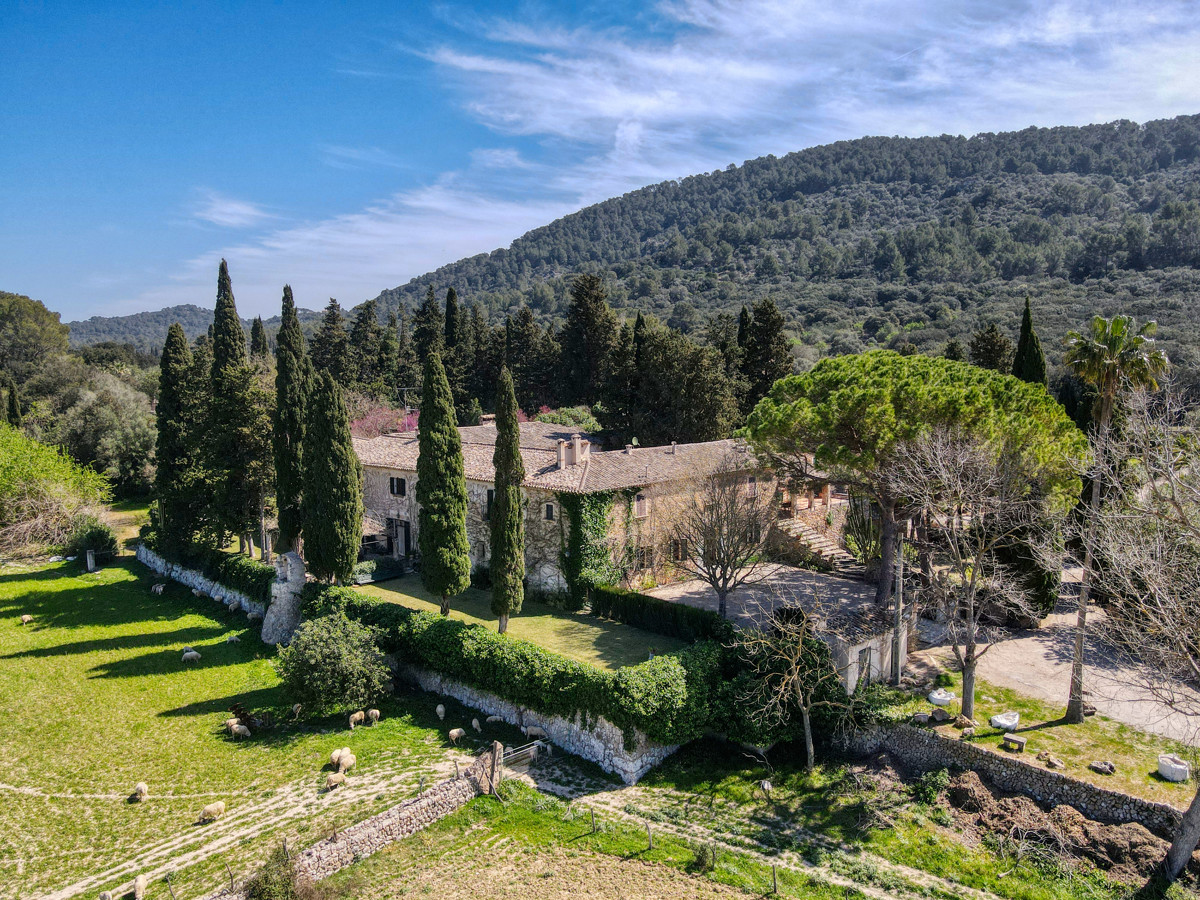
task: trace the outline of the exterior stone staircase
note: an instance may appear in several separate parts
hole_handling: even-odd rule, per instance
[[[817,557],[832,566],[834,574],[846,577],[860,579],[865,578],[866,570],[853,556],[844,549],[829,535],[799,519],[783,519],[774,523],[780,538]]]

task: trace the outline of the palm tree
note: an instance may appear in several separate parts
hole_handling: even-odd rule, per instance
[[[1083,698],[1084,649],[1087,627],[1087,609],[1091,583],[1093,531],[1101,503],[1103,461],[1109,435],[1114,405],[1119,391],[1157,388],[1157,380],[1168,368],[1169,360],[1163,351],[1155,347],[1156,322],[1150,320],[1138,329],[1132,316],[1116,316],[1110,319],[1095,315],[1088,333],[1069,332],[1065,339],[1067,347],[1063,363],[1097,392],[1097,413],[1094,441],[1095,475],[1092,481],[1089,508],[1088,538],[1085,542],[1085,556],[1078,608],[1070,691],[1066,719],[1069,723],[1080,724],[1084,719]]]

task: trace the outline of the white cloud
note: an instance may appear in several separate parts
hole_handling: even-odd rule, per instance
[[[226,228],[241,229],[260,224],[275,217],[256,204],[223,195],[212,190],[202,190],[192,212],[194,218],[202,222]]]
[[[318,149],[322,159],[325,163],[336,168],[357,169],[373,167],[406,168],[407,164],[403,159],[377,146],[357,147],[322,144]]]

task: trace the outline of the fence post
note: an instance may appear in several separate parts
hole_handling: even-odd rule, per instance
[[[773,862],[772,867],[772,893],[778,893],[777,870],[777,866]]]
[[[591,817],[591,824],[592,834],[596,834],[596,824],[595,813],[594,809],[590,809]]]
[[[648,850],[652,851],[654,849],[653,844],[653,840],[651,826],[648,821],[645,826],[648,839]]]
[[[95,561],[94,550],[90,549],[86,549],[86,569],[89,573],[97,571]]]

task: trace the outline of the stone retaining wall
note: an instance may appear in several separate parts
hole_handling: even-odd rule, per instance
[[[1049,807],[1065,804],[1075,808],[1088,818],[1105,823],[1137,822],[1164,839],[1170,840],[1180,824],[1182,813],[1168,804],[1153,802],[1094,785],[973,743],[946,737],[933,730],[905,724],[862,732],[850,741],[850,752],[867,755],[884,750],[911,767],[926,771],[946,767],[972,770],[999,789],[1024,794]]]
[[[559,716],[549,716],[505,700],[493,694],[475,689],[447,677],[422,669],[406,668],[404,674],[426,691],[452,697],[465,705],[489,715],[497,715],[510,724],[518,726],[537,726],[544,730],[550,742],[576,755],[593,762],[605,771],[618,776],[627,784],[633,784],[678,749],[678,745],[665,745],[651,741],[639,731],[635,731],[633,751],[625,750],[625,733],[600,715],[587,723],[579,713],[570,719]],[[469,723],[462,723],[462,727],[469,728]]]
[[[271,601],[269,605],[252,600],[240,592],[228,588],[197,571],[167,560],[143,544],[139,544],[136,553],[137,559],[157,574],[199,591],[227,607],[231,606],[264,621],[261,634],[264,642],[269,644],[284,643],[290,640],[300,621],[300,593],[306,581],[305,567],[299,556],[293,552],[278,556],[275,561],[276,579],[271,588]]]

